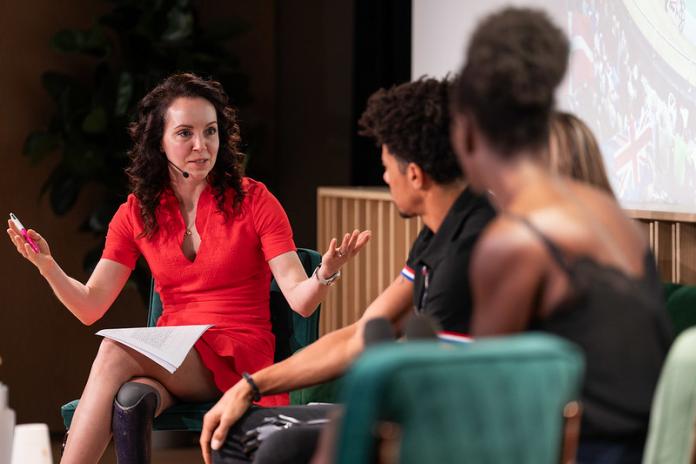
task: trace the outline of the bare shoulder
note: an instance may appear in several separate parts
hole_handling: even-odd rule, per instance
[[[482,235],[476,246],[473,257],[472,270],[476,273],[492,273],[496,274],[512,267],[519,263],[539,263],[546,255],[543,245],[539,240],[521,220],[502,215],[494,219]]]
[[[536,304],[535,298],[548,270],[549,257],[542,242],[525,222],[513,217],[499,216],[485,232],[475,249],[470,273],[471,277],[475,306],[472,322],[472,332],[475,336],[496,335],[522,331],[527,325]]]

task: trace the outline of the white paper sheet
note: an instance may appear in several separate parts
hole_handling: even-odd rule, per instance
[[[151,359],[173,374],[182,363],[195,343],[208,328],[213,325],[190,325],[187,326],[147,327],[134,328],[104,329],[95,334],[116,341],[137,351]]]

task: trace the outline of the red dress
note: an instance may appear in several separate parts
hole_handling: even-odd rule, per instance
[[[168,188],[163,194],[155,215],[159,228],[150,240],[139,236],[143,230],[139,201],[131,193],[110,222],[102,258],[116,261],[132,269],[141,253],[146,259],[156,283],[156,289],[162,299],[163,311],[157,326],[213,324],[195,345],[202,362],[213,374],[217,387],[224,392],[239,380],[242,372],[253,373],[273,363],[275,339],[271,331],[269,302],[271,274],[267,261],[279,255],[296,249],[288,219],[281,205],[262,183],[244,177],[242,187],[246,193],[238,213],[225,218],[217,208],[212,189],[208,185],[199,198],[195,223],[202,241],[193,262],[184,255],[181,248],[185,231],[185,226],[175,194]],[[260,404],[267,406],[288,404],[288,395],[273,395],[262,398]],[[230,205],[234,192],[230,191],[225,205]]]

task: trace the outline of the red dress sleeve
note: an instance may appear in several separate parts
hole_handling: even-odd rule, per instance
[[[127,202],[121,205],[110,222],[107,233],[105,246],[102,255],[102,259],[108,259],[119,263],[133,269],[141,252],[136,242],[134,224],[135,219],[133,215],[138,213],[137,202],[133,195],[129,195]]]
[[[263,184],[257,183],[253,196],[252,207],[253,218],[255,227],[261,242],[261,245],[265,260],[268,261],[281,254],[291,251],[295,251],[296,247],[293,239],[293,235],[289,220],[282,206],[273,194],[271,194]]]

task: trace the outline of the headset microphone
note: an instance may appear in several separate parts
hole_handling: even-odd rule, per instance
[[[184,178],[188,178],[190,175],[188,172],[183,170],[174,164],[171,160],[167,159],[168,163],[172,165],[174,168],[180,172]]]

